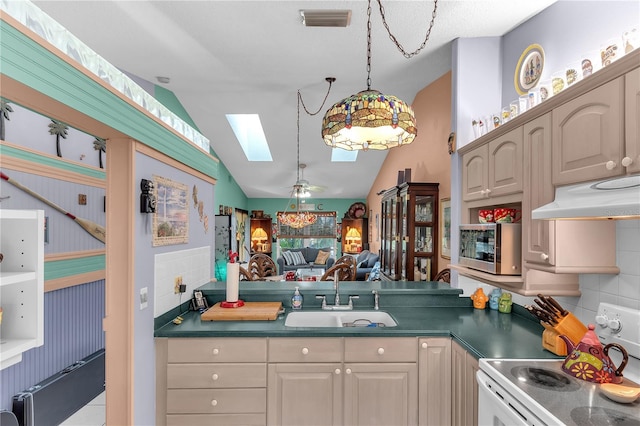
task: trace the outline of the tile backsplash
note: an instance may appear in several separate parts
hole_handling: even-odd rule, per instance
[[[584,323],[594,323],[599,303],[604,302],[629,307],[640,311],[640,220],[618,220],[616,224],[616,263],[620,270],[619,275],[605,274],[581,274],[579,278],[580,283],[581,297],[554,297],[564,308],[572,312]],[[485,293],[489,294],[493,287],[464,276],[458,275],[458,287],[464,290],[462,297],[469,297],[478,286],[484,287]],[[534,305],[534,297],[527,297],[514,294],[513,298],[514,302],[520,305]]]
[[[211,246],[165,253],[155,255],[154,264],[154,318],[186,301],[191,297],[193,290],[210,281],[211,277]],[[185,294],[174,294],[175,277],[182,276],[182,283],[187,286]]]

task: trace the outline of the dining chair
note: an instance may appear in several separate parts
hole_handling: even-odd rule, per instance
[[[448,283],[450,283],[450,268],[446,268],[442,270],[434,277],[433,281],[440,281]]]
[[[260,280],[264,280],[266,277],[278,275],[278,269],[276,264],[269,254],[257,253],[250,257],[246,270],[253,281]]]
[[[334,280],[334,275],[337,274],[339,281],[351,281],[355,280],[355,267],[350,264],[346,262],[341,263],[337,263],[327,270],[320,279],[320,281],[330,281]]]

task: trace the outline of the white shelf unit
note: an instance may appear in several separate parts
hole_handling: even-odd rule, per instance
[[[22,352],[43,345],[44,339],[44,210],[14,210],[0,209],[0,252],[4,255],[0,267],[0,306],[3,310],[0,328],[0,370],[22,361]]]

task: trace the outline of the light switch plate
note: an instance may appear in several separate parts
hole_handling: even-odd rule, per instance
[[[145,287],[140,290],[140,310],[142,310],[148,307],[148,289],[149,288]]]

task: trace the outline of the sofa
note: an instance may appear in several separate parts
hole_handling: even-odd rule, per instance
[[[335,258],[331,257],[331,248],[319,248],[303,247],[305,248],[291,249],[284,250],[276,260],[278,267],[278,273],[282,275],[289,271],[295,271],[299,269],[317,267],[327,269],[331,267],[335,262]],[[323,252],[319,259],[318,255],[319,252]]]
[[[371,252],[367,250],[363,250],[356,258],[356,281],[363,281],[367,279],[367,274],[371,273],[371,272],[375,265],[379,260],[379,255]]]

